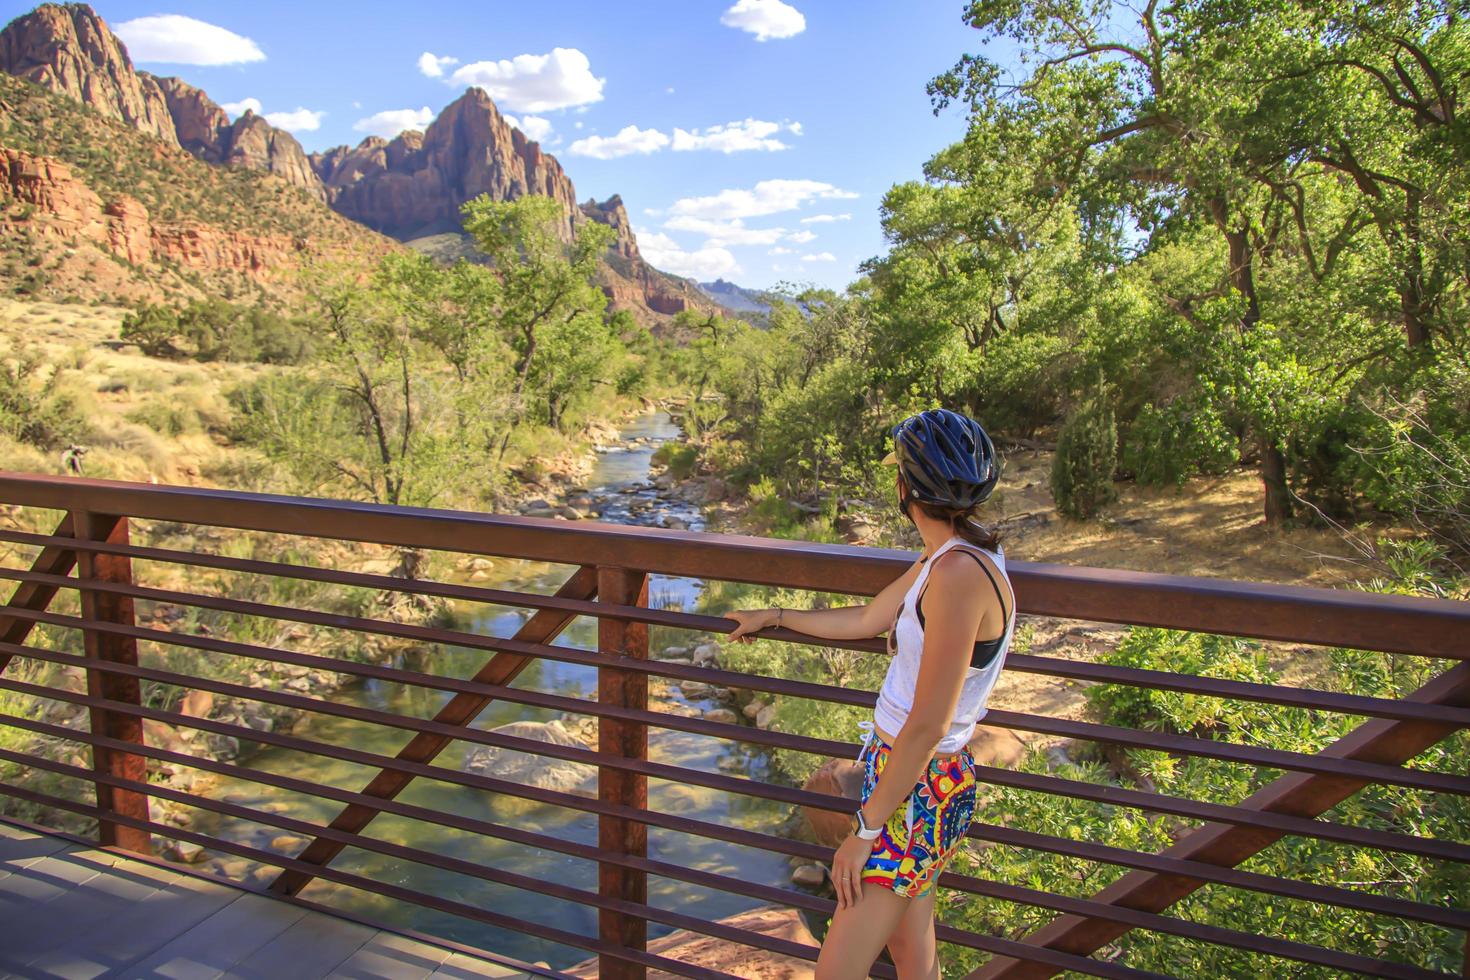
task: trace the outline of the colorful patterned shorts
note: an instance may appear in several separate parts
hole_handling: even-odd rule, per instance
[[[861,881],[877,883],[903,897],[917,898],[927,895],[964,837],[975,813],[976,781],[973,759],[967,747],[958,754],[934,758],[915,786],[908,800],[894,812],[873,843],[872,851],[861,874]],[[863,754],[865,766],[862,794],[863,803],[869,800],[892,748],[875,734]]]

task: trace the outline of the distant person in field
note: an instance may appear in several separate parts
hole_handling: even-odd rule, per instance
[[[976,795],[975,764],[967,745],[1000,673],[1015,624],[1015,601],[996,534],[976,522],[975,512],[995,488],[1000,467],[992,442],[978,422],[950,410],[933,410],[909,417],[893,429],[894,450],[884,462],[896,464],[899,508],[917,527],[925,546],[917,561],[867,604],[822,610],[757,609],[729,613],[741,625],[730,634],[737,639],[778,624],[815,637],[855,640],[887,632],[890,663],[859,758],[865,765],[861,806],[850,818],[850,834],[835,852],[831,871],[838,905],[816,967],[817,980],[864,978],[885,945],[902,980],[940,977],[935,934],[935,881],[964,838],[973,817]]]
[[[75,445],[70,445],[63,451],[61,459],[64,471],[70,475],[79,477],[83,475],[83,460],[87,452],[86,447]]]

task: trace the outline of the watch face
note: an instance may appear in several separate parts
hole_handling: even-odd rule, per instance
[[[860,829],[860,824],[856,813],[854,813],[849,815],[849,826],[851,834],[857,834]]]

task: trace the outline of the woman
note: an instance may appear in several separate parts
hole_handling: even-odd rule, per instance
[[[916,526],[925,544],[919,559],[868,604],[827,610],[741,609],[728,614],[740,624],[731,637],[747,641],[757,631],[778,625],[819,638],[856,639],[887,632],[891,660],[859,759],[866,763],[861,806],[850,818],[851,832],[834,854],[832,873],[838,905],[817,964],[817,980],[864,977],[885,945],[902,980],[939,977],[934,918],[935,880],[964,837],[973,815],[976,786],[974,763],[967,746],[1000,672],[1014,626],[1015,603],[996,536],[974,522],[974,510],[987,499],[997,482],[999,467],[991,440],[975,420],[948,410],[932,410],[908,418],[893,429],[894,450],[884,462],[897,464],[898,507]]]

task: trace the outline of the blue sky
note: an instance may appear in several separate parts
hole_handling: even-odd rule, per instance
[[[979,35],[962,24],[963,0],[641,0],[619,3],[574,0],[387,3],[288,2],[201,3],[184,0],[100,0],[94,7],[128,42],[138,67],[198,84],[219,103],[237,108],[253,100],[312,151],[361,140],[372,127],[386,133],[408,121],[418,124],[457,97],[472,79],[491,89],[502,109],[560,159],[582,199],[622,194],[647,257],[672,272],[763,288],[784,280],[842,287],[853,277],[860,261],[883,251],[877,205],[892,183],[918,177],[924,159],[963,134],[964,115],[954,108],[935,118],[924,90],[927,81],[977,45]],[[5,1],[0,6],[5,22],[34,6]],[[224,29],[214,33],[181,17]]]

